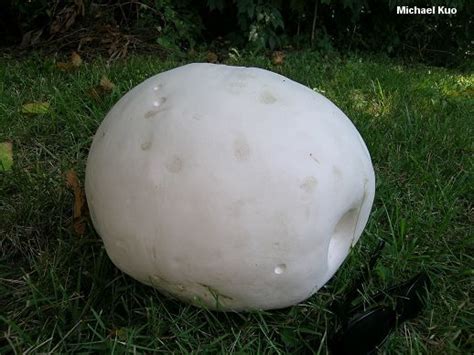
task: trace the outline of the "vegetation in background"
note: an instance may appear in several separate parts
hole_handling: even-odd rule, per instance
[[[0,139],[3,170],[0,175],[0,353],[150,352],[156,350],[167,352],[277,353],[326,352],[329,333],[334,328],[335,318],[329,307],[333,301],[344,299],[355,272],[366,265],[368,254],[381,238],[386,241],[386,247],[363,292],[365,298],[422,270],[427,271],[434,283],[423,314],[404,325],[389,338],[383,349],[392,354],[424,353],[431,354],[469,353],[474,329],[472,320],[473,210],[473,97],[474,76],[456,71],[421,65],[406,67],[399,62],[382,57],[352,56],[344,59],[338,56],[322,57],[315,51],[303,51],[272,61],[265,56],[233,55],[225,61],[230,64],[259,66],[277,71],[327,96],[351,118],[364,138],[371,153],[377,179],[375,204],[365,232],[348,259],[330,282],[306,302],[283,310],[237,314],[210,312],[167,299],[156,291],[133,280],[113,266],[89,220],[82,210],[84,203],[81,194],[85,163],[93,135],[109,109],[124,93],[148,77],[186,62],[204,60],[200,53],[181,60],[160,60],[154,56],[129,58],[109,65],[103,60],[80,62],[76,56],[62,66],[49,59],[34,58],[18,61],[0,59]]]
[[[255,50],[276,49],[283,47],[314,48],[325,51],[337,50],[343,52],[356,50],[383,52],[389,55],[411,56],[438,65],[457,65],[472,57],[473,52],[471,38],[474,3],[467,0],[391,0],[387,1],[369,0],[199,0],[45,0],[26,1],[13,0],[3,10],[3,25],[0,30],[6,43],[21,44],[23,48],[43,47],[76,50],[90,47],[97,50],[105,48],[112,57],[126,56],[128,49],[145,47],[142,43],[155,44],[166,51],[186,51],[205,45],[221,37],[227,39],[230,47],[248,47]],[[440,15],[416,16],[396,15],[397,5],[426,7],[440,5],[457,9],[457,15]]]
[[[474,76],[464,69],[472,69],[472,17],[474,2],[460,0],[214,0],[7,0],[0,10],[0,45],[10,48],[0,56],[0,353],[46,352],[59,353],[90,352],[200,352],[279,353],[327,352],[329,335],[337,323],[330,306],[348,293],[355,271],[367,266],[368,255],[381,238],[387,244],[362,293],[365,298],[424,269],[434,283],[423,314],[399,328],[388,340],[382,350],[394,354],[417,353],[469,353],[474,332],[471,295],[473,270],[473,150]],[[235,314],[210,312],[174,301],[124,275],[111,263],[88,217],[83,188],[85,163],[93,135],[108,110],[128,90],[151,75],[193,61],[203,61],[258,66],[276,71],[320,92],[337,104],[353,121],[364,138],[371,153],[377,177],[376,198],[366,231],[346,262],[329,283],[306,302],[283,310]],[[395,15],[396,5],[424,7],[438,5],[457,8],[457,15],[407,16]],[[61,62],[52,56],[40,57],[39,53],[72,53],[68,60]],[[416,62],[408,68],[399,57],[412,57]],[[29,53],[27,59],[15,60],[8,54]],[[437,68],[416,61],[457,69]],[[129,56],[131,50],[142,55]]]

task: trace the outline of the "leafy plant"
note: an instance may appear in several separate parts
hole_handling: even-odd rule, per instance
[[[158,44],[167,49],[174,50],[189,49],[194,47],[196,43],[196,39],[199,35],[202,29],[201,21],[195,10],[192,6],[191,1],[185,0],[176,1],[168,0],[153,0],[148,2],[149,6],[144,8],[141,14],[141,18],[137,25],[146,28],[152,28],[156,31]]]
[[[237,17],[237,22],[240,30],[245,33],[249,44],[257,49],[271,48],[271,50],[280,45],[279,31],[284,30],[284,22],[283,17],[280,11],[281,6],[280,2],[259,0],[233,0],[232,5],[236,7]],[[227,3],[223,0],[208,0],[207,4],[210,10],[218,10],[222,13]]]

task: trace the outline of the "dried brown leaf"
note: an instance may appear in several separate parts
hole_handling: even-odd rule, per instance
[[[284,64],[285,56],[284,52],[280,51],[276,51],[272,53],[272,63],[275,65],[282,65]]]
[[[66,172],[66,183],[68,188],[72,191],[74,195],[73,214],[73,226],[75,233],[82,236],[85,232],[85,215],[87,212],[87,207],[86,203],[84,190],[82,188],[76,173],[72,168]]]
[[[115,89],[115,84],[110,81],[110,79],[108,79],[105,75],[101,78],[100,82],[100,86],[104,91],[109,92],[113,91],[114,87]]]
[[[208,52],[206,58],[207,62],[212,63],[217,63],[218,61],[218,57],[216,53],[212,52]]]
[[[115,83],[114,85],[104,74],[101,79],[99,83],[100,84],[93,87],[88,90],[88,96],[89,96],[95,100],[99,101],[106,95],[112,92],[115,87]]]
[[[70,62],[73,67],[77,68],[77,67],[81,66],[82,62],[82,58],[81,57],[77,52],[73,51],[71,55]]]
[[[57,62],[56,64],[56,68],[61,71],[68,72],[74,71],[75,70],[79,68],[82,64],[82,59],[80,55],[75,51],[74,50],[71,54],[69,61],[67,63],[63,62]]]

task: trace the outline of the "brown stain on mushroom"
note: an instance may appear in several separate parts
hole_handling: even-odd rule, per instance
[[[151,118],[155,116],[160,112],[165,110],[165,109],[161,107],[167,100],[167,98],[165,97],[161,97],[154,101],[153,102],[153,106],[155,109],[147,111],[144,116],[146,119]]]
[[[313,176],[310,176],[305,178],[300,186],[300,188],[306,192],[307,193],[312,193],[316,187],[318,183],[317,179]]]
[[[180,157],[176,156],[173,156],[165,165],[166,167],[169,172],[177,174],[178,173],[182,170],[183,164],[182,160]]]
[[[260,94],[260,102],[264,103],[265,104],[272,104],[277,101],[277,100],[273,94],[270,91],[266,90]]]
[[[154,101],[154,106],[158,107],[159,106],[163,104],[167,101],[167,98],[165,97],[161,97],[156,101]]]
[[[233,147],[234,149],[234,154],[235,158],[239,161],[243,161],[247,160],[250,155],[250,148],[246,140],[242,138],[239,138],[234,141]]]
[[[320,162],[311,152],[309,155],[312,160],[318,164],[320,164]]]
[[[147,119],[152,117],[156,115],[159,111],[157,110],[151,110],[147,112],[146,112],[144,116],[144,118],[146,118]]]
[[[145,151],[150,149],[152,145],[152,141],[150,140],[148,141],[146,141],[141,144],[141,148],[144,152]]]
[[[141,144],[140,147],[142,151],[146,151],[150,149],[152,147],[153,141],[154,136],[153,131],[149,130],[145,132],[145,135]]]

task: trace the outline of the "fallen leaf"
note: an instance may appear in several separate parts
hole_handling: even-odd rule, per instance
[[[104,74],[101,79],[99,83],[99,85],[97,85],[91,88],[88,93],[90,97],[98,101],[105,95],[111,93],[115,87],[115,83],[114,85]]]
[[[56,65],[57,69],[67,72],[75,70],[81,66],[82,64],[82,59],[80,55],[75,51],[74,50],[71,54],[70,59],[67,63],[65,62],[57,62]]]
[[[101,77],[100,83],[100,87],[104,89],[106,91],[111,92],[114,88],[115,86],[105,75]]]
[[[206,58],[207,62],[212,63],[216,63],[218,61],[218,57],[216,53],[212,52],[208,52]]]
[[[28,103],[23,105],[21,111],[22,113],[32,115],[47,114],[50,110],[50,104],[47,102],[31,102],[33,103]]]
[[[72,66],[76,68],[80,66],[81,66],[82,62],[82,58],[80,56],[77,52],[73,51],[71,55],[70,62]]]
[[[2,142],[4,143],[0,143],[0,171],[10,171],[13,164],[13,146],[11,142]]]
[[[86,225],[84,216],[87,212],[87,208],[84,190],[82,188],[76,173],[72,168],[66,172],[66,183],[69,189],[71,189],[74,195],[73,214],[73,227],[76,234],[81,235],[85,234],[85,229]]]
[[[276,51],[272,53],[272,63],[275,65],[282,65],[284,62],[285,56],[284,52],[280,51]]]

